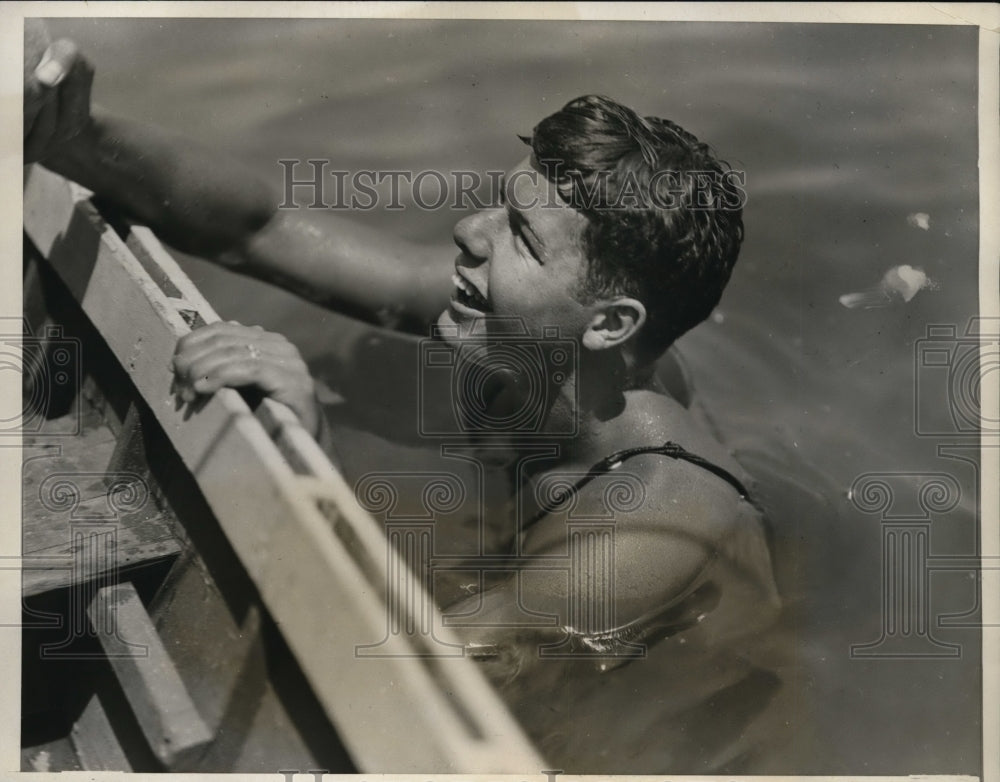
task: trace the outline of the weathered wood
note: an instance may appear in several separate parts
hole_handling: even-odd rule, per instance
[[[545,766],[475,664],[465,659],[416,579],[387,543],[383,531],[358,505],[351,489],[289,412],[269,399],[260,404],[256,418],[238,393],[227,388],[195,406],[182,405],[173,397],[170,361],[177,340],[193,319],[211,323],[218,317],[162,250],[149,250],[141,263],[86,199],[84,191],[37,167],[29,178],[25,195],[25,230],[64,281],[128,373],[192,475],[283,634],[320,701],[362,771],[425,772],[535,772]],[[418,596],[419,610],[432,612],[438,645],[424,648],[405,635],[386,635],[387,593],[396,590]],[[145,268],[155,261],[182,298],[168,296]],[[133,230],[132,239],[146,246],[156,241],[150,233]],[[383,642],[379,657],[365,657],[357,650]],[[393,599],[393,603],[416,611],[409,602]]]
[[[22,562],[23,597],[28,598],[45,593],[78,585],[81,577],[94,582],[100,579],[114,580],[136,572],[130,568],[143,568],[167,564],[180,553],[180,548],[175,538],[170,537],[150,544],[131,545],[127,542],[118,544],[116,560],[110,569],[101,567],[74,567],[70,556],[60,556],[58,560],[43,558],[25,558]]]
[[[115,433],[106,425],[101,413],[89,404],[82,404],[79,416],[71,415],[48,419],[36,432],[22,432],[22,443],[27,447],[42,444],[48,445],[69,446],[79,438],[92,438],[87,441],[94,444],[115,440]]]
[[[140,414],[138,405],[133,403],[129,408],[113,451],[108,462],[108,473],[114,473],[124,471],[134,472],[141,475],[145,480],[148,472]]]
[[[22,494],[23,538],[22,549],[26,553],[52,545],[52,536],[66,525],[59,521],[76,513],[75,518],[92,518],[96,510],[79,506],[92,500],[107,497],[108,489],[103,480],[103,467],[114,451],[115,441],[104,428],[91,430],[77,437],[62,439],[58,445],[43,449],[35,447],[25,459],[22,466]],[[105,509],[104,517],[111,513]]]
[[[125,696],[154,754],[170,770],[195,759],[214,737],[199,714],[131,583],[124,583],[100,589],[88,610],[88,615]]]
[[[142,472],[104,469],[117,448],[114,434],[94,415],[84,412],[86,424],[79,436],[57,439],[57,444],[43,447],[44,435],[53,429],[64,429],[59,418],[47,422],[37,437],[25,441],[25,456],[22,468],[22,588],[26,597],[93,579],[103,578],[127,568],[176,556],[181,548],[171,516],[158,508],[150,495],[150,485]],[[85,543],[77,538],[88,532],[95,533],[103,531],[114,536],[115,548],[107,559],[98,560],[84,554]]]
[[[70,736],[71,740],[81,766],[84,770],[129,772],[133,769],[118,741],[107,715],[98,697],[94,695],[89,700],[80,716],[74,724]]]

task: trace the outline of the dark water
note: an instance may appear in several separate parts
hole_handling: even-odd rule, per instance
[[[234,154],[277,183],[279,158],[331,158],[340,169],[506,169],[523,154],[517,134],[580,93],[604,92],[646,113],[671,117],[704,139],[747,175],[746,243],[734,278],[715,317],[680,341],[698,394],[721,435],[753,475],[775,526],[777,574],[788,610],[770,655],[783,683],[759,722],[774,741],[732,768],[755,773],[979,773],[979,635],[974,629],[932,628],[935,639],[962,646],[959,659],[851,659],[849,649],[880,637],[882,517],[858,511],[847,494],[856,477],[869,472],[909,472],[897,485],[898,500],[929,472],[953,475],[962,496],[955,508],[931,514],[931,554],[961,555],[976,550],[976,465],[937,454],[938,445],[966,440],[957,432],[917,437],[914,387],[941,410],[958,391],[915,365],[915,348],[931,323],[964,326],[977,309],[976,30],[951,27],[819,25],[241,21],[61,21],[51,27],[78,40],[97,65],[96,99],[113,110],[170,127]],[[294,339],[320,373],[344,372],[344,352],[364,332],[343,319],[191,259],[185,266],[224,316],[282,331]],[[843,308],[837,297],[875,285],[890,266],[920,266],[936,284],[904,304],[869,310]],[[368,212],[359,218],[421,241],[446,244],[458,213],[412,209]],[[968,572],[935,573],[930,582],[931,617],[974,608],[977,584]],[[346,472],[413,456],[363,432],[344,433]],[[635,718],[617,729],[623,746],[647,747],[674,740],[643,721],[644,700],[632,693],[627,699]],[[372,386],[392,370],[370,359],[349,369]],[[930,215],[928,231],[907,222],[917,211]]]

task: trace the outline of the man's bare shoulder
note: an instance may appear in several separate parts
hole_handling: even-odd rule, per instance
[[[618,563],[627,567],[641,560],[660,569],[670,569],[678,574],[678,585],[700,570],[712,557],[733,530],[754,520],[755,510],[730,483],[704,467],[660,453],[646,453],[626,458],[618,468],[593,479],[579,489],[570,514],[579,517],[602,518],[613,524]],[[662,445],[668,440],[733,474],[740,481],[745,477],[739,466],[722,445],[686,409],[669,398],[651,394],[644,402],[633,431],[621,443],[621,449]],[[529,550],[542,551],[566,544],[566,512],[548,515],[533,526],[524,542]]]
[[[695,525],[701,534],[724,534],[729,526],[745,515],[746,505],[736,488],[711,470],[687,460],[659,453],[649,453],[635,456],[627,460],[620,469],[642,481],[645,491],[645,502],[622,520],[633,524],[654,521],[661,527],[684,529]],[[657,422],[644,431],[635,433],[636,441],[627,447],[661,445],[668,441],[681,447],[687,452],[725,471],[742,483],[747,483],[746,474],[726,447],[688,410],[669,397],[651,393],[642,402],[648,420]]]

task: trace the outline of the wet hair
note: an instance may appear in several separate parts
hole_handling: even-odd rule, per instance
[[[580,293],[585,300],[628,295],[641,301],[647,309],[647,320],[635,338],[639,356],[654,359],[684,333],[707,318],[720,299],[738,255],[743,237],[742,206],[745,199],[741,175],[716,157],[708,146],[670,120],[643,116],[604,96],[583,96],[567,103],[561,110],[542,120],[524,141],[532,147],[535,164],[556,184],[562,196],[589,219],[581,241],[589,263]]]

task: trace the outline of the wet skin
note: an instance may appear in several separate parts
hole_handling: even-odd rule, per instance
[[[464,303],[461,296],[453,296],[438,320],[439,326],[457,325],[462,335],[467,336],[472,324],[485,316],[518,319],[532,336],[541,337],[543,327],[556,327],[562,335],[575,337],[582,334],[593,315],[593,308],[583,304],[577,294],[586,272],[586,260],[579,240],[587,219],[566,205],[553,185],[531,166],[527,157],[506,174],[501,206],[475,213],[461,220],[454,229],[454,239],[461,252],[455,262],[455,272],[486,304],[486,312]]]

